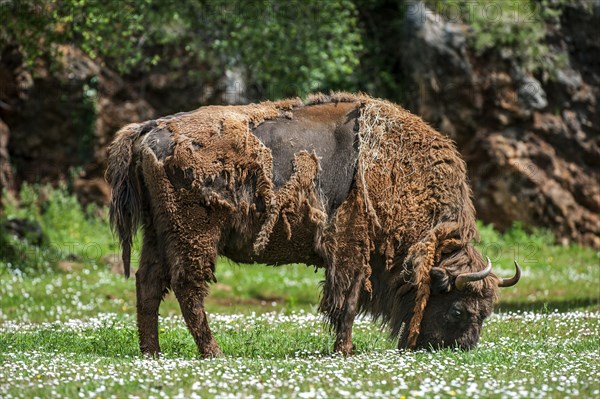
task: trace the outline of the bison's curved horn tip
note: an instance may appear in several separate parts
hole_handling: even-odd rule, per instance
[[[486,277],[491,273],[492,269],[492,265],[491,260],[487,256],[487,265],[485,269],[479,272],[465,273],[458,275],[455,282],[455,286],[458,290],[462,290],[466,287],[466,283],[481,280]]]
[[[510,278],[499,278],[498,286],[501,287],[509,287],[513,286],[519,282],[521,275],[521,270],[516,260],[514,260],[515,267],[516,271],[514,276]]]

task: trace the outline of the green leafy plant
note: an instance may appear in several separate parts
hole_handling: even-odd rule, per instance
[[[30,271],[51,271],[59,261],[67,259],[88,263],[95,263],[105,254],[111,250],[116,250],[116,246],[108,225],[106,209],[91,205],[84,209],[73,195],[69,193],[65,184],[61,184],[57,187],[23,184],[19,194],[19,203],[12,199],[5,193],[3,200],[5,207],[0,223],[0,240],[3,250],[0,254],[0,263],[6,267],[26,273]],[[27,233],[23,236],[16,235],[9,226],[14,219],[25,226],[24,230],[33,229],[35,234]],[[34,236],[43,235],[41,240]]]
[[[275,98],[293,95],[304,95],[312,91],[321,90],[341,85],[344,80],[351,76],[358,63],[357,53],[361,50],[361,37],[356,25],[356,9],[351,1],[324,2],[317,0],[311,0],[289,4],[270,3],[266,9],[263,3],[256,3],[252,6],[245,8],[243,13],[232,18],[226,13],[221,14],[215,22],[224,27],[229,33],[216,38],[214,42],[216,48],[226,54],[237,54],[228,61],[234,64],[238,62],[248,66],[249,72],[262,94],[270,98]]]
[[[361,35],[356,23],[356,8],[351,0],[327,1],[312,0],[283,3],[265,1],[251,2],[217,0],[205,1],[184,1],[132,0],[100,2],[93,0],[66,0],[49,3],[36,0],[6,1],[1,5],[0,16],[7,23],[0,28],[0,38],[9,43],[17,43],[30,67],[42,59],[51,61],[60,55],[60,44],[71,44],[77,46],[90,57],[123,73],[144,70],[163,60],[176,68],[179,58],[195,57],[215,68],[244,67],[252,83],[262,96],[273,98],[294,95],[303,95],[318,89],[340,88],[358,64],[358,54],[361,49]],[[169,46],[179,49],[175,57],[166,50]]]

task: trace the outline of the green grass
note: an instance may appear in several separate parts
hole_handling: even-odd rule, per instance
[[[333,337],[316,311],[323,273],[299,264],[276,268],[254,265],[237,265],[221,258],[217,265],[218,284],[213,284],[206,305],[211,327],[226,357],[222,359],[201,360],[179,312],[177,303],[170,294],[161,306],[160,337],[164,358],[150,361],[140,357],[137,345],[134,281],[111,273],[101,257],[118,249],[107,227],[104,209],[82,210],[64,188],[55,189],[27,187],[20,204],[10,203],[2,217],[21,217],[38,222],[48,237],[39,246],[10,237],[3,237],[12,245],[29,252],[0,260],[0,397],[172,397],[176,396],[225,397],[486,397],[599,397],[598,375],[600,371],[599,306],[600,272],[598,253],[585,247],[556,245],[550,234],[538,230],[528,235],[518,223],[504,235],[482,224],[480,251],[491,258],[499,275],[513,275],[513,258],[521,264],[524,276],[516,287],[502,290],[496,314],[485,324],[480,346],[475,351],[398,352],[384,330],[366,318],[357,320],[354,331],[355,355],[346,359],[332,353]],[[71,260],[73,268],[68,272],[55,267],[59,260]],[[85,253],[84,246],[99,248],[94,254]]]
[[[330,353],[332,340],[320,319],[309,313],[295,312],[288,315],[269,313],[262,315],[221,315],[211,319],[214,332],[226,355],[224,359],[198,360],[193,342],[180,317],[161,319],[161,340],[165,357],[159,360],[144,360],[138,356],[133,317],[102,314],[98,319],[66,325],[58,323],[40,325],[22,324],[0,328],[0,361],[3,365],[0,375],[0,392],[3,397],[60,396],[71,397],[81,392],[87,397],[139,395],[174,396],[183,391],[184,395],[253,397],[373,397],[377,396],[410,397],[441,395],[445,397],[547,397],[598,397],[597,375],[600,370],[598,315],[591,312],[538,314],[534,313],[512,313],[493,317],[488,323],[479,348],[475,351],[397,352],[383,333],[367,320],[359,320],[355,328],[356,354],[348,359]]]
[[[489,226],[479,225],[481,242],[478,247],[483,255],[489,256],[494,265],[494,271],[501,276],[511,276],[514,272],[513,260],[517,260],[523,271],[523,277],[517,286],[502,290],[498,309],[512,310],[516,309],[529,310],[540,310],[547,306],[551,309],[565,310],[570,309],[600,309],[600,253],[591,249],[575,245],[565,246],[555,244],[552,235],[547,232],[537,230],[530,234],[525,233],[521,225],[517,223],[506,234],[500,234]]]

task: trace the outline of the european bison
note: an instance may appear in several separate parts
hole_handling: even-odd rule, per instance
[[[278,265],[300,262],[326,269],[320,308],[336,331],[335,350],[347,354],[352,351],[352,324],[358,312],[368,312],[388,325],[400,348],[474,347],[478,342],[483,321],[491,314],[498,287],[514,285],[519,279],[520,271],[511,279],[496,278],[471,243],[477,236],[474,211],[463,162],[453,143],[421,120],[395,104],[361,95],[339,93],[330,95],[316,94],[304,102],[297,99],[240,106],[210,106],[138,124],[131,124],[120,130],[110,148],[107,177],[112,187],[111,222],[120,239],[127,276],[129,272],[131,242],[138,226],[142,226],[144,235],[140,266],[136,275],[138,327],[141,351],[149,356],[160,353],[157,328],[159,305],[167,290],[173,289],[188,327],[203,357],[222,354],[209,328],[203,305],[209,283],[215,281],[215,258],[221,254],[237,262]]]

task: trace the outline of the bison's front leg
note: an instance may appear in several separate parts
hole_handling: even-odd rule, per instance
[[[334,328],[336,337],[333,351],[346,355],[352,354],[353,347],[352,340],[352,328],[358,309],[358,304],[362,288],[364,284],[364,273],[361,271],[357,271],[349,276],[341,276],[336,274],[335,269],[330,269],[326,275],[322,300],[320,306],[320,310],[326,314],[331,324]]]
[[[204,357],[213,357],[222,356],[222,352],[213,336],[209,327],[203,303],[205,298],[208,293],[208,288],[206,277],[194,267],[190,267],[192,268],[179,270],[172,282],[172,287],[180,305],[181,310],[189,330],[193,337],[200,353]]]
[[[326,276],[320,308],[328,317],[335,330],[336,336],[334,350],[345,355],[352,354],[352,328],[358,309],[360,295],[370,271],[369,258],[370,245],[369,234],[369,224],[364,209],[363,192],[355,189],[337,211],[333,224],[325,231],[322,246],[325,250],[324,257],[330,260],[331,264],[327,266]]]
[[[352,327],[357,313],[359,296],[363,285],[363,273],[356,273],[345,296],[343,306],[341,312],[337,312],[334,318],[336,338],[334,346],[335,351],[345,355],[351,355],[353,347],[352,340]]]

